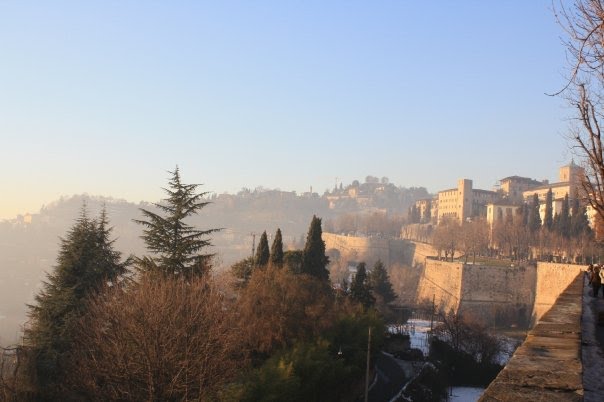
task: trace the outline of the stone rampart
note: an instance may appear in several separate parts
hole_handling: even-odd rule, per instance
[[[387,266],[398,263],[402,264],[406,258],[415,256],[415,248],[409,245],[411,243],[400,239],[391,239],[380,237],[364,237],[340,235],[332,233],[324,232],[322,237],[326,246],[326,250],[332,249],[336,249],[347,258],[353,260],[366,262],[368,266],[371,266],[379,259]],[[409,248],[414,249],[410,252]]]
[[[465,264],[463,268],[461,283],[460,301],[459,310],[465,315],[469,315],[491,324],[500,325],[514,325],[527,326],[530,322],[532,309],[535,298],[534,286],[537,268],[533,265],[519,266],[488,266]]]
[[[435,260],[426,260],[425,266],[418,268],[422,270],[416,294],[416,303],[421,304],[430,304],[434,301],[435,306],[438,311],[448,312],[451,311],[457,312],[461,296],[463,267],[463,263],[446,262]]]
[[[581,350],[582,334],[581,327],[583,276],[576,270],[548,264],[542,270],[544,275],[548,274],[559,275],[559,283],[542,288],[547,297],[542,300],[546,304],[557,291],[551,289],[563,284],[574,270],[575,276],[552,303],[527,336],[526,340],[516,351],[506,366],[489,386],[479,400],[480,402],[553,401],[582,401],[584,394],[582,374],[583,370]],[[600,400],[601,395],[596,395],[594,400]]]
[[[538,263],[537,275],[535,289],[535,300],[533,310],[533,322],[537,321],[547,312],[578,274],[586,269],[586,266],[567,264],[545,263]]]

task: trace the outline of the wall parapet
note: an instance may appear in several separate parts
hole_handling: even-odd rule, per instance
[[[583,401],[581,346],[581,327],[583,276],[579,270],[570,284],[559,294],[551,307],[541,318],[527,336],[526,340],[516,351],[506,366],[489,386],[479,400],[481,402],[510,401]]]

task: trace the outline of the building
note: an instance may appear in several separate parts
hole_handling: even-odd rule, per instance
[[[437,221],[440,223],[443,219],[450,218],[463,222],[470,218],[478,216],[484,216],[486,213],[486,204],[496,202],[500,196],[497,192],[493,191],[474,189],[472,180],[468,179],[459,179],[457,188],[443,190],[438,193],[438,206]]]
[[[500,180],[499,185],[500,190],[509,203],[517,205],[524,203],[524,192],[528,191],[531,189],[549,184],[547,180],[539,181],[529,178],[518,176],[511,176]]]
[[[501,219],[511,219],[517,212],[521,207],[520,205],[516,205],[507,203],[490,203],[486,205],[486,219],[488,224],[492,226],[494,222],[495,222]]]
[[[571,199],[578,196],[582,199],[586,198],[581,195],[585,192],[584,191],[581,185],[582,181],[585,176],[585,172],[583,168],[573,162],[559,169],[559,181],[555,183],[547,183],[530,189],[523,192],[523,197],[526,202],[530,202],[535,194],[537,194],[541,203],[544,203],[548,192],[551,188],[554,201],[559,200],[563,200],[567,193]]]

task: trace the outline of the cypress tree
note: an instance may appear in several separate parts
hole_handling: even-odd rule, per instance
[[[325,254],[325,244],[322,237],[321,219],[315,216],[313,216],[309,229],[303,254],[302,267],[302,273],[308,274],[324,280],[329,280],[329,272],[326,268],[329,262],[328,258]]]
[[[366,265],[364,262],[360,262],[357,267],[357,271],[352,281],[350,288],[350,295],[353,300],[361,304],[366,308],[371,307],[375,303],[375,299],[371,293],[370,288],[368,281],[366,269]]]
[[[546,228],[551,231],[553,227],[553,195],[551,187],[548,192],[547,192],[545,204],[545,212],[544,221],[543,223]]]
[[[386,304],[396,300],[396,295],[393,289],[387,272],[381,260],[378,260],[374,265],[373,269],[369,275],[369,283],[370,287],[374,294],[379,295]]]
[[[537,231],[541,228],[542,224],[539,208],[540,206],[538,195],[535,193],[533,196],[532,201],[530,205],[529,212],[529,221],[528,223],[531,234]]]
[[[283,249],[282,234],[280,228],[278,228],[276,232],[275,237],[272,244],[270,252],[271,256],[270,261],[274,266],[283,267],[284,255]]]
[[[558,230],[561,235],[566,238],[569,238],[571,233],[570,212],[569,197],[567,193],[563,201],[563,202],[559,218]]]
[[[75,323],[86,313],[86,299],[101,290],[107,282],[115,283],[125,274],[129,260],[121,261],[121,254],[113,249],[113,242],[110,238],[111,232],[104,209],[99,219],[90,219],[84,206],[79,218],[61,241],[57,264],[42,286],[42,290],[35,297],[35,303],[29,306],[30,311],[31,325],[25,332],[24,343],[31,349],[30,360],[32,372],[37,383],[37,400],[58,400],[65,399],[68,391],[64,386],[66,380],[63,375],[67,357],[74,340]]]
[[[571,232],[572,236],[579,236],[583,234],[591,234],[591,229],[589,225],[589,221],[587,217],[586,208],[585,206],[580,206],[579,199],[575,198],[573,201],[573,205],[571,219]]]
[[[200,252],[212,244],[208,235],[221,229],[199,230],[185,223],[185,219],[196,214],[211,202],[203,201],[208,192],[197,193],[198,184],[182,184],[178,167],[173,172],[169,172],[171,176],[167,188],[163,189],[167,196],[162,203],[154,204],[163,214],[163,216],[148,210],[140,209],[147,220],[133,220],[144,226],[143,238],[149,251],[157,256],[151,258],[147,257],[138,260],[139,270],[144,272],[155,271],[164,275],[177,276],[182,276],[186,279],[202,275],[209,267],[213,254],[204,254]]]
[[[266,231],[264,231],[261,236],[256,253],[255,262],[256,266],[261,267],[267,266],[270,258],[268,242]]]

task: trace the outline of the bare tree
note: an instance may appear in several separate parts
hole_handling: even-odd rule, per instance
[[[604,158],[601,134],[601,121],[603,116],[604,84],[604,0],[576,0],[569,10],[561,2],[556,11],[556,18],[565,31],[567,36],[564,42],[571,65],[571,69],[568,84],[557,94],[563,94],[577,111],[577,124],[571,130],[571,135],[576,153],[582,158],[585,169],[585,177],[581,178],[587,200],[601,218],[604,218]]]
[[[88,400],[124,400],[143,401],[184,400],[204,400],[209,398],[245,364],[245,354],[238,339],[239,331],[222,294],[208,279],[193,279],[189,282],[174,278],[153,281],[144,279],[131,289],[124,290],[115,288],[90,301],[90,313],[79,324],[77,342],[70,358],[69,377],[71,387],[77,394],[75,399]]]

